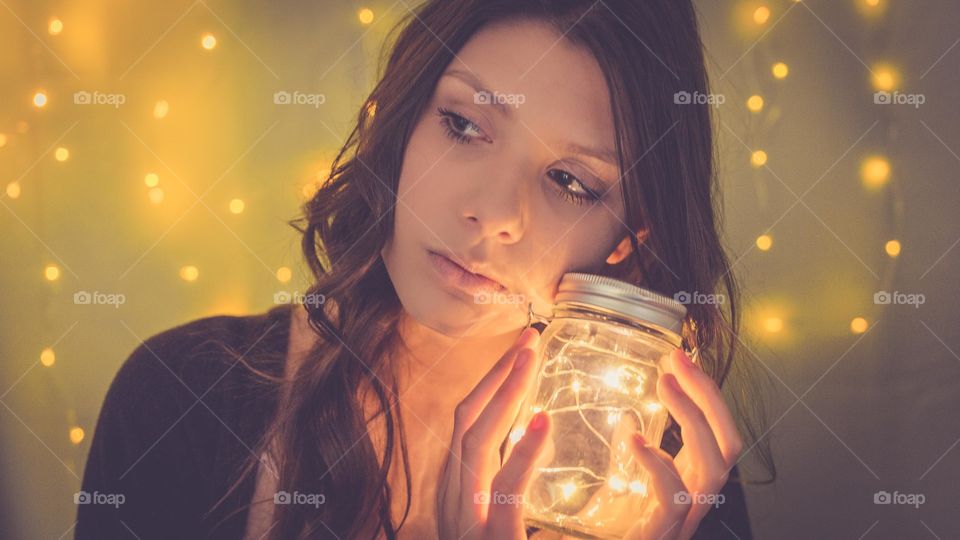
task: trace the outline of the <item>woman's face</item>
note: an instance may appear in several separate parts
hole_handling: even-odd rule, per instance
[[[548,314],[561,276],[568,271],[598,272],[606,260],[614,265],[626,255],[622,238],[623,205],[618,185],[619,173],[614,152],[614,128],[607,88],[598,64],[588,52],[574,47],[547,26],[525,22],[485,27],[471,38],[440,78],[430,102],[415,127],[405,151],[399,184],[394,233],[382,252],[387,269],[406,312],[421,324],[450,337],[494,336],[517,330],[527,322],[527,305],[531,301],[537,313]],[[455,266],[431,253],[442,255],[499,283],[464,275]]]

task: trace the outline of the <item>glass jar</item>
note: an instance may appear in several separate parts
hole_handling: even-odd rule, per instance
[[[649,476],[632,455],[629,438],[638,430],[651,445],[660,445],[668,413],[656,396],[656,383],[661,372],[660,361],[683,343],[680,333],[687,309],[680,302],[619,280],[591,274],[569,272],[562,277],[550,318],[533,315],[531,306],[531,317],[546,323],[537,351],[538,377],[525,399],[506,446],[508,456],[533,414],[543,409],[552,417],[552,432],[523,499],[525,524],[583,538],[622,538],[641,516],[647,499]]]

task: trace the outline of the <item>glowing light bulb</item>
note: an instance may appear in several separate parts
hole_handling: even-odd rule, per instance
[[[282,283],[288,283],[292,278],[292,272],[290,268],[284,266],[277,269],[276,274],[276,279]]]
[[[786,63],[782,62],[777,62],[772,66],[772,70],[773,76],[777,79],[781,80],[786,78],[789,73],[789,69]]]
[[[69,438],[71,442],[76,445],[81,443],[85,437],[85,433],[83,429],[79,427],[72,427],[69,432]]]
[[[213,34],[209,33],[204,33],[201,38],[201,44],[203,48],[207,50],[211,50],[215,48],[217,44],[217,39]]]
[[[851,321],[850,325],[850,329],[852,333],[857,334],[861,334],[865,332],[868,327],[868,323],[866,319],[862,317],[856,317]]]
[[[21,187],[19,182],[15,181],[9,183],[6,187],[6,195],[12,199],[18,198],[21,194]]]
[[[769,333],[776,333],[780,332],[783,328],[784,324],[782,319],[779,317],[772,316],[774,317],[767,317],[764,321],[764,329]]]
[[[608,484],[610,488],[617,492],[622,492],[626,490],[627,486],[627,482],[623,479],[617,476],[611,476],[608,480]]]
[[[44,91],[37,91],[33,96],[32,101],[35,107],[42,108],[46,106],[48,102],[48,97]]]
[[[884,156],[873,156],[864,160],[861,166],[861,178],[863,183],[866,187],[874,189],[879,188],[886,184],[890,176],[891,168],[889,161]]]
[[[757,150],[751,153],[751,165],[755,168],[761,168],[766,164],[768,160],[768,156],[766,152],[762,150]]]
[[[564,499],[570,499],[577,490],[577,487],[575,483],[570,481],[561,486],[560,485]]]
[[[50,264],[45,267],[44,272],[45,278],[49,281],[56,281],[60,276],[60,270],[58,266],[54,264]]]
[[[151,172],[146,174],[144,178],[144,182],[146,186],[152,188],[157,186],[159,182],[159,176],[155,173]]]
[[[767,251],[771,248],[772,244],[772,238],[769,234],[765,234],[760,236],[756,239],[756,247],[762,251]]]
[[[42,365],[46,367],[50,367],[54,365],[56,359],[55,354],[52,348],[48,347],[42,350],[40,356],[40,361]]]
[[[758,95],[752,95],[747,101],[747,107],[751,112],[758,113],[762,111],[764,107],[764,100],[762,96]]]
[[[878,7],[880,4],[880,0],[864,0],[864,4],[869,7]]]
[[[55,150],[55,159],[60,162],[66,161],[69,157],[69,150],[64,147],[60,147]]]
[[[188,282],[193,282],[198,278],[199,272],[196,266],[191,265],[187,265],[180,268],[179,274],[181,279]]]
[[[889,257],[896,257],[900,254],[901,248],[901,243],[897,240],[891,240],[885,243],[885,250]]]
[[[239,214],[243,212],[245,208],[245,204],[243,200],[236,198],[229,201],[229,209],[231,213],[235,214]]]
[[[876,91],[885,91],[889,92],[895,89],[898,85],[899,77],[895,69],[888,65],[884,64],[878,64],[873,67],[871,71],[872,75],[872,83]]]
[[[769,20],[771,13],[770,9],[766,6],[760,6],[754,11],[753,15],[753,19],[756,24],[760,25],[764,24]]]
[[[611,370],[606,372],[603,376],[603,380],[606,385],[612,388],[616,388],[620,387],[620,373],[613,370]]]
[[[62,21],[58,17],[54,17],[49,20],[48,26],[48,30],[49,34],[54,35],[59,35],[62,31],[64,26]]]
[[[374,13],[371,9],[367,8],[361,8],[357,13],[358,18],[361,23],[365,25],[368,25],[372,23],[374,19]]]
[[[161,119],[167,116],[169,112],[169,103],[165,100],[160,100],[155,103],[153,111],[153,116],[157,119]]]

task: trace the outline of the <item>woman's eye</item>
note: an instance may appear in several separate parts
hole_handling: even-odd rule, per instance
[[[480,137],[482,132],[477,124],[466,118],[456,113],[442,107],[438,107],[437,112],[441,119],[440,124],[444,129],[447,136],[459,144],[468,144],[475,138]],[[473,135],[468,134],[467,131],[471,129],[477,133]]]
[[[578,205],[582,204],[586,201],[598,201],[601,196],[585,186],[583,182],[576,177],[566,171],[558,169],[552,169],[548,174],[551,178],[560,188],[557,192],[561,197],[568,201]]]

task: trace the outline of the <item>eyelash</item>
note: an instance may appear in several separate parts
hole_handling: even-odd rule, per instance
[[[441,119],[440,124],[444,129],[447,137],[459,144],[470,144],[473,138],[462,133],[458,130],[453,128],[452,122],[463,121],[479,130],[479,126],[471,120],[459,114],[439,106],[436,112]],[[550,171],[557,171],[561,176],[571,178],[571,183],[576,182],[584,192],[582,193],[573,191],[561,185],[555,180],[553,182],[562,188],[557,191],[560,197],[576,205],[582,205],[585,201],[590,201],[594,202],[600,199],[598,195],[586,187],[580,179],[568,172],[560,169],[553,169]]]

